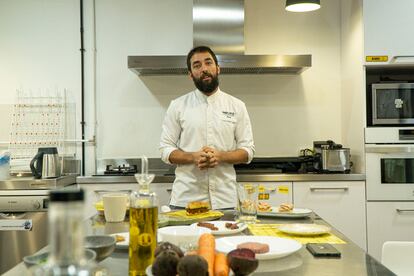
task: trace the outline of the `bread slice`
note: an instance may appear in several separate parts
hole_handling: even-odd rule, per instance
[[[279,207],[279,210],[277,211],[282,212],[291,212],[293,209],[293,204],[285,203],[283,205],[282,203]]]
[[[186,211],[187,215],[195,215],[208,212],[210,209],[210,204],[207,202],[197,201],[193,201],[195,202],[190,202],[187,204]]]

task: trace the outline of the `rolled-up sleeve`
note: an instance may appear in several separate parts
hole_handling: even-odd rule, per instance
[[[172,101],[166,113],[162,127],[162,130],[159,149],[161,154],[161,158],[165,163],[170,164],[169,157],[173,151],[178,149],[178,143],[181,131],[181,127],[179,123],[177,112],[177,108],[174,101]]]
[[[238,149],[244,149],[248,154],[248,161],[245,163],[250,163],[254,157],[255,149],[251,124],[250,119],[244,102],[241,106],[235,132],[235,137]]]

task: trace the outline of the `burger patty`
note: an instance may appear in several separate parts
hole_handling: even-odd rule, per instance
[[[269,247],[267,244],[255,242],[246,242],[237,245],[237,249],[241,249],[244,248],[249,249],[256,253],[257,254],[261,254],[269,252]]]

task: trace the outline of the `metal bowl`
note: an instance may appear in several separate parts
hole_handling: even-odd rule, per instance
[[[115,237],[107,235],[91,235],[85,237],[84,244],[85,248],[93,250],[96,254],[96,259],[98,262],[101,261],[107,257],[114,251],[116,243],[116,241]]]
[[[25,264],[28,268],[34,265],[38,265],[45,264],[49,255],[49,251],[41,253],[23,257],[23,260]],[[97,255],[94,251],[89,249],[85,249],[85,257],[87,261],[95,260]]]

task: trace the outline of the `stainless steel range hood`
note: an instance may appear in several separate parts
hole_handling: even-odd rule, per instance
[[[201,45],[206,45],[211,47],[217,55],[218,62],[221,69],[221,74],[297,74],[311,66],[311,55],[244,55],[244,0],[193,0],[193,42],[194,46]],[[128,56],[128,68],[140,75],[170,75],[187,74],[186,56],[164,56],[159,55],[155,56]]]

